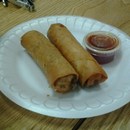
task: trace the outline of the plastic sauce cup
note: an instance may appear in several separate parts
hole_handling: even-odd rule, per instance
[[[84,37],[84,41],[83,41],[86,48],[88,52],[90,52],[91,55],[97,60],[99,64],[105,64],[111,62],[114,58],[115,54],[120,47],[120,42],[118,38],[113,34],[109,32],[101,31],[95,31],[90,33]]]

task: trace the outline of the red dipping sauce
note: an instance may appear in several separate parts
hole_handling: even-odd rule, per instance
[[[113,34],[108,32],[100,31],[95,31],[97,32],[93,32],[89,34],[86,37],[85,35],[84,42],[86,48],[95,59],[101,64],[105,64],[110,62],[114,59],[115,53],[119,48],[120,45],[119,42],[118,38]]]

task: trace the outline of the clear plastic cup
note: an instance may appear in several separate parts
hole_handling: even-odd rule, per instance
[[[90,52],[91,55],[97,60],[99,64],[105,64],[111,62],[114,58],[115,54],[120,47],[120,42],[118,38],[113,34],[109,32],[101,31],[95,31],[90,33],[85,36],[83,41],[86,48],[88,52]]]

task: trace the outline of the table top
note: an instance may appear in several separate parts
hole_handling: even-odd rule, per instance
[[[112,25],[120,29],[126,33],[130,36],[130,0],[85,0],[47,0],[42,1],[40,0],[35,0],[36,12],[30,12],[23,8],[20,8],[10,3],[8,7],[3,7],[2,3],[0,3],[0,37],[9,30],[19,24],[32,19],[46,16],[57,15],[73,15],[82,16],[95,19],[110,25]],[[20,107],[11,101],[0,92],[0,129],[3,130],[49,130],[54,129],[61,130],[65,129],[66,130],[71,130],[71,129],[75,130],[79,129],[80,130],[118,130],[130,130],[130,120],[129,116],[130,114],[130,102],[121,108],[110,113],[103,115],[95,117],[84,119],[67,119],[51,117],[46,116],[35,113]]]

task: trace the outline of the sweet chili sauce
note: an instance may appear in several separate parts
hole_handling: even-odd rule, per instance
[[[117,45],[116,39],[109,36],[104,35],[100,34],[101,35],[93,35],[89,36],[87,40],[89,41],[87,42],[91,45],[90,46],[99,50],[110,50],[116,47]]]

